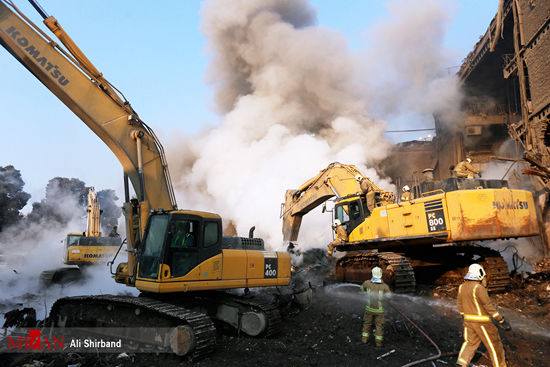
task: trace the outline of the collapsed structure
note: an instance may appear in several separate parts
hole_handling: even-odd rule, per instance
[[[411,186],[430,179],[441,180],[452,176],[451,168],[467,156],[472,157],[476,167],[484,170],[497,162],[509,162],[501,177],[508,179],[512,187],[525,187],[533,191],[539,209],[542,244],[539,249],[546,257],[550,254],[550,228],[548,221],[550,214],[550,150],[550,60],[548,56],[550,49],[550,2],[527,0],[501,0],[496,16],[492,20],[487,30],[465,59],[458,73],[464,96],[462,103],[463,118],[460,123],[452,123],[434,115],[436,136],[432,141],[411,141],[398,144],[388,159],[382,164],[384,172],[399,186],[406,184]],[[404,166],[398,162],[408,162]]]

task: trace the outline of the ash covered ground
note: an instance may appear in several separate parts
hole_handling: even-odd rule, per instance
[[[361,334],[364,300],[356,285],[326,284],[325,274],[331,265],[320,256],[313,256],[308,264],[298,270],[298,275],[306,278],[314,287],[312,303],[304,309],[294,306],[283,309],[282,331],[275,337],[258,339],[238,335],[231,330],[221,330],[218,334],[216,351],[207,358],[194,362],[168,354],[70,354],[42,354],[2,355],[3,365],[20,366],[152,366],[157,365],[172,366],[283,366],[357,366],[362,365],[399,366],[437,354],[434,346],[395,310],[388,306],[386,317],[385,347],[377,349],[372,341],[367,345],[361,343]],[[511,332],[501,332],[506,351],[508,366],[550,366],[550,292],[546,288],[550,283],[550,273],[544,272],[523,280],[514,282],[509,292],[491,295],[513,328]],[[392,303],[423,330],[440,348],[443,356],[432,362],[424,362],[424,366],[439,366],[454,365],[456,355],[444,356],[459,350],[462,343],[462,324],[455,305],[456,287],[420,285],[415,296],[393,295]],[[474,359],[477,366],[492,366],[485,350],[482,346],[480,352]]]

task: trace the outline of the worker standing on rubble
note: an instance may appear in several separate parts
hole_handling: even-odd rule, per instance
[[[341,244],[348,241],[348,235],[344,226],[342,225],[340,220],[336,219],[333,223],[333,228],[335,232],[335,240],[330,243],[328,247],[328,250],[327,257],[331,257],[334,251],[334,246],[337,245]]]
[[[476,169],[475,168],[471,163],[472,163],[472,159],[468,157],[466,160],[460,162],[454,167],[454,171],[457,177],[462,178],[474,179],[474,174],[478,174],[481,177],[480,171]]]
[[[360,287],[361,291],[366,292],[366,300],[362,337],[362,343],[368,343],[372,329],[373,321],[375,325],[375,343],[377,347],[382,347],[385,321],[383,300],[390,295],[391,292],[389,286],[382,281],[382,270],[379,266],[372,269],[372,275],[371,279],[364,282]]]
[[[511,326],[498,312],[496,308],[489,298],[486,287],[487,283],[486,273],[482,266],[478,264],[471,264],[469,270],[465,277],[466,281],[459,287],[457,301],[458,309],[464,320],[464,342],[460,350],[456,364],[458,366],[468,366],[478,347],[481,342],[486,346],[494,367],[506,367],[504,349],[497,329],[492,322],[491,318],[498,322],[499,327],[507,331],[511,330]]]

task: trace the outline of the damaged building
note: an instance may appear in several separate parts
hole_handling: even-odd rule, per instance
[[[522,187],[533,191],[539,208],[542,240],[541,250],[548,256],[550,247],[549,205],[550,173],[550,57],[550,2],[535,0],[500,0],[497,13],[480,39],[465,59],[458,73],[464,97],[462,103],[463,118],[460,124],[451,124],[435,116],[436,137],[431,141],[416,141],[404,142],[396,145],[390,158],[385,161],[385,172],[399,188],[405,184],[413,186],[426,179],[425,173],[433,173],[433,179],[438,180],[452,176],[452,168],[468,156],[472,158],[475,166],[483,172],[493,164],[507,165],[502,177],[510,182],[511,187]],[[408,162],[404,166],[398,162]]]

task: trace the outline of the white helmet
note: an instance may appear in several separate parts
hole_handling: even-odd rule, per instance
[[[405,187],[404,185],[402,189],[404,192],[409,191],[410,191],[410,187],[408,185],[405,185]]]
[[[466,157],[466,161],[469,163],[473,162],[472,161],[472,159],[468,157],[467,159]]]
[[[341,225],[341,221],[339,219],[335,219],[333,223],[333,228],[335,228]]]
[[[382,269],[379,267],[377,266],[372,269],[372,278],[375,279],[381,279],[382,277]]]
[[[468,272],[465,277],[466,280],[475,280],[479,281],[483,280],[486,275],[484,268],[480,265],[476,263],[469,265],[469,267]]]
[[[355,177],[355,180],[359,182],[361,182],[363,178],[361,175],[357,174]]]

